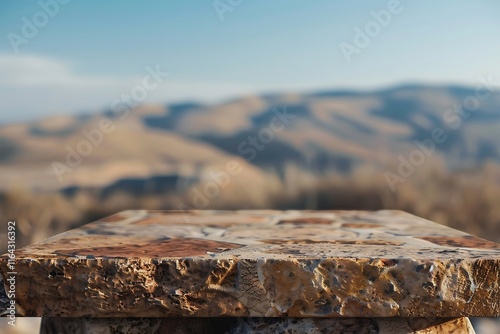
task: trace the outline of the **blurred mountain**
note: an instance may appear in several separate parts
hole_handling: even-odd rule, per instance
[[[480,100],[474,97],[479,93],[475,88],[448,86],[432,87],[428,86],[406,85],[370,92],[348,91],[327,91],[305,94],[280,94],[246,97],[215,105],[188,103],[163,106],[144,105],[123,113],[107,111],[98,114],[79,116],[58,116],[27,123],[4,126],[0,128],[0,189],[19,186],[42,190],[62,190],[68,193],[81,188],[99,188],[111,193],[116,189],[132,192],[163,192],[188,187],[208,170],[217,171],[226,170],[229,162],[234,161],[247,172],[245,178],[254,186],[267,182],[263,174],[271,172],[278,178],[284,178],[290,165],[316,174],[331,171],[348,171],[358,165],[369,164],[383,168],[399,164],[399,154],[407,160],[410,153],[426,144],[434,150],[433,158],[441,159],[448,168],[459,168],[479,165],[489,160],[498,161],[500,156],[500,93],[494,92]],[[440,143],[434,140],[436,131],[440,132]]]

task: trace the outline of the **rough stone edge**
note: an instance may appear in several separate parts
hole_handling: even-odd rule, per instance
[[[201,317],[206,316],[232,316],[236,317],[257,316],[288,316],[292,317],[309,316],[319,316],[311,314],[301,314],[293,313],[280,315],[267,314],[269,300],[261,299],[264,303],[265,309],[249,313],[231,313],[223,312],[219,314],[201,312],[197,314],[188,310],[182,310],[175,308],[164,309],[156,313],[142,312],[146,310],[143,306],[152,306],[149,303],[145,305],[138,305],[141,312],[137,313],[137,306],[135,312],[133,309],[127,310],[112,308],[104,312],[92,314],[79,312],[73,313],[50,313],[45,310],[44,314],[29,312],[31,313],[22,312],[23,309],[30,310],[21,304],[22,298],[15,303],[18,308],[18,313],[23,316],[63,316],[70,317],[74,316],[78,317],[83,316],[114,317],[156,317],[197,316]],[[428,309],[417,312],[404,308],[396,313],[388,314],[343,314],[338,317],[389,317],[393,316],[410,317],[428,317],[432,316],[445,317],[487,316],[498,316],[498,309],[494,309],[483,310],[481,314],[479,313],[470,312],[470,307],[477,307],[484,304],[484,300],[475,295],[470,304],[465,304],[468,308],[462,309],[458,312],[450,313],[443,309],[433,311]],[[124,261],[128,264],[134,264],[142,268],[145,266],[143,261]],[[146,277],[152,278],[151,273],[134,270],[137,274],[143,275],[146,274]],[[28,275],[24,280],[29,281],[34,278]],[[177,292],[171,297],[180,298]],[[27,296],[34,291],[24,291]],[[45,298],[41,294],[34,297],[37,298]],[[118,267],[125,269],[131,269],[127,266],[122,267],[118,265]],[[229,295],[223,291],[220,291],[224,296]],[[90,260],[82,260],[82,264],[86,263]],[[92,272],[92,268],[86,268],[87,271]],[[255,295],[258,291],[253,291],[251,295]],[[148,265],[152,265],[149,261],[145,261]],[[98,282],[103,282],[96,276]],[[132,290],[126,290],[133,294]],[[256,276],[255,272],[250,275]],[[56,309],[59,310],[60,304]],[[249,269],[256,270],[253,267]],[[253,282],[247,282],[248,285]],[[332,315],[328,315],[327,317],[332,317]],[[47,271],[42,267],[43,271]],[[33,267],[31,272],[33,275]]]

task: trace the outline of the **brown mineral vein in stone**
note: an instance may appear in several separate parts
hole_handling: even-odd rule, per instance
[[[500,248],[495,244],[405,213],[389,211],[371,212],[327,211],[253,211],[235,212],[187,211],[166,212],[126,211],[16,251],[16,299],[19,314],[31,316],[162,317],[188,316],[201,317],[215,316],[270,317],[427,317],[500,316]],[[8,257],[0,257],[0,272],[6,278]]]
[[[473,248],[494,249],[498,249],[499,245],[493,242],[489,241],[473,236],[465,235],[467,236],[457,236],[453,237],[443,236],[422,236],[417,238],[428,241],[438,245],[456,247]]]
[[[264,243],[275,244],[305,244],[303,245],[312,244],[342,244],[363,245],[385,245],[400,246],[404,244],[403,242],[395,242],[380,240],[322,240],[300,239],[265,239],[260,241]]]
[[[75,256],[108,257],[129,258],[131,253],[135,253],[142,257],[164,258],[169,257],[186,257],[202,255],[209,253],[219,253],[226,250],[241,248],[242,245],[231,243],[200,239],[191,238],[175,239],[168,239],[166,240],[140,241],[130,244],[121,243],[114,246],[83,248],[72,248],[69,250],[54,250],[54,254],[62,256]]]
[[[277,223],[278,225],[282,224],[303,225],[309,225],[313,224],[322,225],[327,225],[332,223],[332,219],[318,218],[310,218],[306,219],[294,219],[282,220]]]
[[[367,223],[346,223],[341,225],[343,226],[341,227],[348,228],[369,228],[367,229],[375,228],[379,228],[383,227],[379,224]]]

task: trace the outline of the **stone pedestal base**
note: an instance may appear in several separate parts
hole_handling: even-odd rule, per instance
[[[202,334],[221,333],[254,333],[265,334],[288,333],[330,334],[345,333],[365,333],[370,334],[381,333],[417,333],[421,334],[439,333],[443,334],[450,333],[475,333],[468,318],[43,318],[41,328],[41,334],[77,333],[84,334],[108,334],[115,333],[140,334],[144,333],[159,334],[177,334],[198,333]]]

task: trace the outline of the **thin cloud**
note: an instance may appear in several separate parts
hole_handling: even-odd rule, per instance
[[[0,123],[29,120],[56,114],[63,114],[80,113],[86,110],[103,110],[109,108],[112,101],[125,94],[129,94],[134,87],[142,83],[144,76],[128,76],[94,75],[82,73],[72,63],[62,60],[36,55],[13,55],[0,53],[0,98],[3,102],[0,106]],[[217,83],[187,82],[177,81],[174,72],[156,89],[149,94],[145,102],[162,104],[187,100],[211,103],[238,96],[257,93],[256,87],[234,83]],[[168,65],[160,64],[161,70],[169,72]],[[157,64],[147,64],[143,67],[149,66],[154,68]],[[144,69],[144,75],[148,74]]]
[[[31,55],[24,55],[18,56],[7,54],[0,54],[0,84],[7,86],[15,86],[20,87],[27,86],[48,85],[75,86],[75,87],[116,84],[118,82],[115,78],[103,76],[90,76],[77,73],[73,67],[67,62]]]

